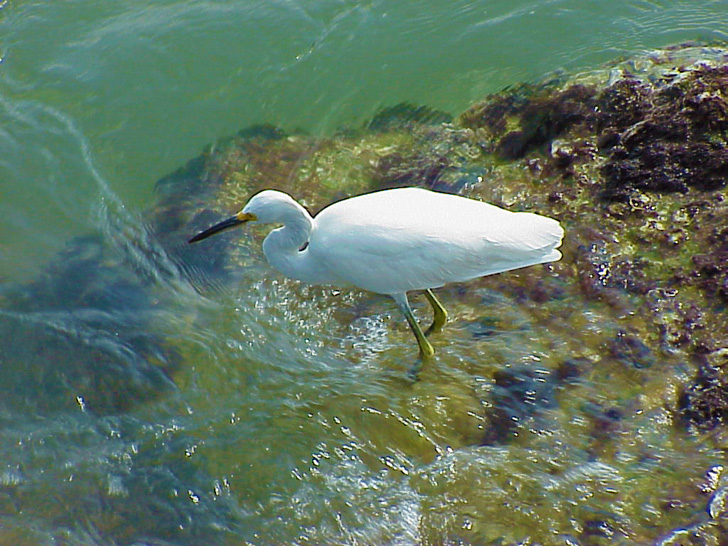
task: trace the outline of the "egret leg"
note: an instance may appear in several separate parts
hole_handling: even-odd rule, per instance
[[[432,324],[425,332],[425,336],[441,331],[446,322],[447,322],[448,314],[446,310],[430,289],[426,289],[425,292],[425,296],[433,308],[434,316]]]
[[[432,346],[426,338],[415,318],[407,299],[406,294],[398,294],[393,297],[400,307],[410,327],[414,334],[419,346],[420,352],[420,358],[424,361],[430,359],[434,354],[434,350]]]

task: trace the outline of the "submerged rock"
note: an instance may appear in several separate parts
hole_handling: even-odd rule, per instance
[[[149,318],[153,311],[149,284],[110,252],[107,243],[100,238],[88,236],[72,240],[39,278],[27,284],[5,286],[2,295],[4,312],[0,317],[0,335],[3,339],[1,379],[6,391],[0,402],[0,411],[45,415],[66,411],[89,411],[99,414],[115,413],[128,410],[142,400],[153,399],[174,388],[171,376],[179,364],[177,352],[158,335],[148,331]]]
[[[493,378],[494,382],[493,389],[489,398],[488,427],[483,445],[490,445],[507,442],[517,430],[523,427],[545,427],[538,421],[544,412],[557,407],[557,389],[566,386],[579,377],[585,368],[587,362],[567,361],[554,371],[526,367],[512,368],[495,372]]]

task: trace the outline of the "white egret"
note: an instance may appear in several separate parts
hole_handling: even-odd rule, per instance
[[[378,191],[339,201],[323,209],[314,217],[288,194],[279,191],[265,190],[253,196],[240,212],[191,238],[190,243],[201,240],[228,228],[253,221],[283,225],[270,232],[263,242],[263,252],[271,265],[286,276],[313,284],[353,285],[362,289],[392,297],[400,307],[417,340],[422,361],[432,356],[434,351],[426,336],[441,329],[447,319],[447,312],[430,290],[442,285],[561,259],[559,248],[564,232],[557,220],[531,213],[511,212],[487,203],[458,196],[411,187]],[[434,311],[434,322],[424,334],[408,304],[407,291],[423,290]]]

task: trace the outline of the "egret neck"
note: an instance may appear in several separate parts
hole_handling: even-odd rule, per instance
[[[263,242],[262,249],[270,265],[286,276],[303,282],[317,284],[327,284],[337,282],[336,278],[331,276],[321,262],[311,259],[308,244],[312,230],[316,228],[314,220],[305,208],[292,200],[280,213],[277,221],[284,225],[270,232]]]

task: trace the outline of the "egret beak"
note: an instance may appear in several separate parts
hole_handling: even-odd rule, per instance
[[[205,230],[191,238],[188,242],[193,243],[207,238],[217,233],[236,226],[243,224],[247,222],[257,220],[256,216],[250,213],[245,213],[241,212]]]

